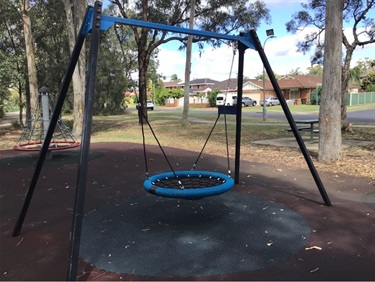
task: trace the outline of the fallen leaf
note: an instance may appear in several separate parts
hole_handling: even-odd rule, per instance
[[[313,246],[311,247],[306,247],[305,250],[314,250],[312,249],[318,250],[322,250],[322,248],[318,246]]]

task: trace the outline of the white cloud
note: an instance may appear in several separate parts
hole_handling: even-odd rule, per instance
[[[292,35],[273,38],[268,40],[265,47],[265,52],[272,68],[274,72],[281,75],[297,69],[305,73],[310,64],[310,60],[312,52],[305,54],[297,52],[297,42],[302,39],[307,32],[311,32],[311,29],[305,30]],[[204,50],[200,56],[198,50],[193,51],[192,60],[191,79],[196,78],[209,78],[221,81],[229,78],[229,75],[233,53],[232,49],[226,46],[222,46],[221,48],[215,49],[208,47]],[[184,79],[185,57],[185,51],[169,50],[162,46],[159,55],[160,63],[159,72],[166,76],[169,81],[171,74],[177,74],[179,78]],[[263,67],[262,63],[257,52],[248,48],[245,53],[244,66],[244,75],[248,77],[252,78],[262,73]],[[359,59],[367,57],[373,58],[375,53],[375,43],[355,50],[352,61],[353,67]],[[231,78],[237,76],[238,62],[238,51],[237,53],[234,62]],[[324,39],[324,34],[322,34],[322,39]]]

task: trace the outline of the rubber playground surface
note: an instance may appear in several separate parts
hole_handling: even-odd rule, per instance
[[[157,197],[146,192],[143,188],[145,169],[142,145],[130,143],[93,143],[90,150],[85,207],[85,216],[83,222],[77,280],[323,280],[375,280],[375,184],[373,180],[319,171],[320,177],[334,206],[330,207],[325,206],[308,168],[299,169],[241,159],[240,182],[230,191],[221,195],[192,201]],[[80,149],[52,152],[52,158],[45,162],[20,235],[12,238],[12,231],[22,206],[24,197],[34,170],[38,154],[12,151],[0,151],[0,220],[1,224],[0,245],[0,268],[1,280],[66,280],[69,261],[69,237],[72,221],[73,205]],[[164,148],[172,164],[177,170],[189,170],[197,157],[196,153],[184,150]],[[150,146],[148,151],[150,175],[170,171],[158,148]],[[204,155],[196,169],[226,173],[226,158]]]

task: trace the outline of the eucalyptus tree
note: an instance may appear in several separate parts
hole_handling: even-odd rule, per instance
[[[28,107],[32,113],[33,112],[36,105],[38,97],[38,90],[37,71],[35,57],[35,44],[33,35],[32,24],[30,13],[32,7],[29,0],[19,0],[19,6],[22,16],[23,32],[25,44],[25,52],[27,64],[27,72],[28,88],[30,100],[30,107]]]
[[[269,11],[266,7],[265,3],[261,1],[250,2],[246,0],[209,0],[205,1],[196,1],[195,6],[194,20],[196,29],[223,33],[227,34],[240,30],[247,30],[258,27],[262,19],[269,20]],[[134,1],[122,0],[112,0],[118,7],[121,15],[125,18],[131,18],[174,26],[187,27],[190,19],[189,9],[191,6],[189,0],[138,0]],[[147,71],[152,53],[162,44],[175,40],[185,44],[188,35],[172,34],[166,31],[143,28],[132,27],[138,51],[139,91],[143,114],[147,116],[146,104],[147,96],[146,92],[147,78]],[[197,42],[200,48],[204,47],[204,42],[211,44],[214,48],[220,46],[223,42],[219,40],[194,36],[193,42]]]
[[[342,41],[343,1],[327,1],[326,9],[325,32],[324,63],[323,74],[322,91],[319,118],[320,116],[319,130],[320,132],[318,158],[319,161],[327,161],[336,160],[340,158],[342,140],[341,135],[341,122],[340,118],[341,98],[341,75],[342,69],[341,65]]]
[[[74,96],[74,121],[73,132],[76,137],[82,136],[81,135],[83,123],[83,116],[85,87],[86,77],[86,65],[85,46],[83,45],[77,64],[72,77],[72,81]],[[68,35],[69,41],[69,49],[72,54],[80,27],[84,17],[86,6],[86,1],[78,0],[61,0],[64,7],[66,18],[66,27]]]
[[[136,57],[135,44],[129,27],[120,26],[116,26],[115,29],[102,34],[100,48],[100,55],[98,61],[98,66],[97,83],[94,107],[94,113],[102,115],[111,114],[119,114],[123,112],[125,108],[124,99],[124,93],[134,87],[131,76],[136,68]]]
[[[55,98],[57,96],[69,57],[69,50],[66,20],[63,12],[63,4],[59,1],[35,1],[32,11],[32,19],[34,26],[33,35],[35,39],[36,47],[35,51],[36,57],[37,75],[40,86],[46,86],[50,90],[50,94]]]
[[[23,38],[22,24],[20,10],[17,1],[5,1],[0,7],[0,19],[1,17],[0,26],[1,26],[0,33],[0,85],[2,93],[7,94],[9,86],[18,92],[20,113],[19,118],[20,124],[23,125],[22,111],[25,104],[22,99],[26,96],[25,86],[27,75],[26,69],[25,46],[25,42]],[[27,106],[27,116],[30,117],[30,108]],[[29,103],[30,105],[30,99],[27,99]]]
[[[350,76],[350,64],[354,52],[357,47],[362,47],[375,42],[375,24],[374,20],[375,12],[375,0],[348,0],[343,2],[342,10],[343,14],[343,19],[347,24],[351,26],[351,31],[342,28],[342,42],[345,49],[342,70],[341,92],[342,96],[341,107],[341,121],[343,129],[348,128],[346,102],[346,94],[348,91],[348,87]],[[315,55],[312,59],[312,63],[322,63],[323,56],[324,42],[321,37],[325,29],[326,6],[327,0],[308,0],[307,3],[302,3],[302,10],[294,14],[291,21],[286,24],[287,31],[294,32],[304,29],[308,27],[312,27],[313,31],[307,34],[304,39],[297,46],[299,51],[306,52],[315,46]]]

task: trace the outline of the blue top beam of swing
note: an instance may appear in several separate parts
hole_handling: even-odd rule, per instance
[[[126,18],[122,18],[111,16],[106,15],[102,15],[102,20],[101,29],[106,30],[113,26],[115,22],[116,23],[127,25],[140,27],[167,31],[175,33],[195,35],[198,36],[220,39],[235,41],[239,41],[249,48],[255,49],[253,41],[249,33],[245,33],[244,32],[242,36],[238,36],[198,30],[179,27],[156,23]]]
[[[149,22],[127,18],[123,18],[105,15],[103,14],[101,17],[101,30],[107,30],[112,27],[115,23],[120,24],[139,27],[166,31],[174,33],[184,34],[221,39],[233,41],[238,41],[242,43],[246,46],[251,49],[255,49],[255,45],[253,41],[249,32],[243,33],[239,36],[224,34],[193,29],[189,29],[180,27],[157,23]],[[93,20],[89,20],[88,24],[85,30],[86,34],[91,28],[90,24]]]

